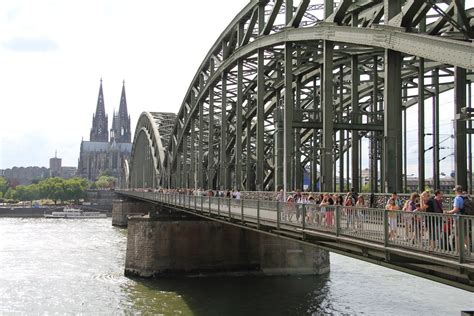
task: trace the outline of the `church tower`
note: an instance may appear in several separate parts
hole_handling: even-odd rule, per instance
[[[102,78],[100,81],[100,86],[97,104],[96,111],[93,116],[92,127],[90,134],[90,142],[108,142],[109,138],[108,137],[108,118],[105,112],[105,108],[104,101],[102,83]]]
[[[113,113],[113,119],[111,131],[111,141],[115,140],[118,143],[131,143],[130,117],[127,108],[127,104],[125,90],[125,81],[123,84],[120,102],[119,109],[118,113]]]

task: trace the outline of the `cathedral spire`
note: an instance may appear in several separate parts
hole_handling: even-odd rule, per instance
[[[94,113],[93,118],[93,122],[91,131],[90,136],[90,141],[103,142],[108,142],[108,118],[105,112],[105,108],[103,92],[102,83],[102,77],[100,80],[100,86],[95,115]]]
[[[124,118],[125,120],[128,116],[127,104],[125,90],[125,81],[124,79],[121,95],[120,105],[119,108],[119,112],[118,114],[121,119]]]
[[[118,113],[114,113],[114,123],[112,128],[115,140],[120,143],[130,143],[131,141],[130,118],[128,113],[126,96],[125,89],[125,80],[123,83]]]

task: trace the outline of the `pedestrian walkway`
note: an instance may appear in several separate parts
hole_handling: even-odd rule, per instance
[[[159,203],[170,208],[190,213],[213,220],[222,221],[252,229],[314,244],[332,251],[355,257],[362,255],[368,260],[379,256],[370,253],[380,252],[385,253],[382,263],[392,265],[395,258],[401,262],[396,263],[397,267],[409,270],[418,265],[422,271],[427,269],[426,263],[432,266],[428,269],[438,271],[438,275],[430,278],[440,282],[439,276],[446,278],[445,283],[474,291],[474,262],[473,231],[474,217],[419,212],[413,213],[376,209],[336,206],[323,206],[308,204],[300,204],[263,200],[239,199],[140,191],[118,191],[119,194],[155,203]],[[419,276],[418,271],[405,271]]]

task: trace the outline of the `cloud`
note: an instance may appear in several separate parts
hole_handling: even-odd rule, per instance
[[[43,52],[54,51],[58,49],[58,45],[55,41],[45,38],[26,38],[16,37],[18,38],[13,38],[3,44],[3,48],[17,52]]]
[[[21,10],[18,8],[14,8],[12,9],[7,11],[6,16],[9,21],[11,21],[15,20],[18,15],[19,14]]]

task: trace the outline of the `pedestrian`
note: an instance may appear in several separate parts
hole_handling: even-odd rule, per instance
[[[236,193],[235,191],[234,193],[234,197],[236,200],[240,200],[241,198],[241,194],[240,189],[237,189]]]
[[[463,190],[461,185],[456,185],[454,189],[452,190],[454,191],[456,195],[453,201],[453,209],[447,212],[447,214],[452,214],[456,215],[454,219],[454,227],[459,229],[459,215],[464,215],[464,205]],[[468,234],[465,234],[465,236],[464,243],[465,243],[464,247],[467,247],[468,243]],[[459,245],[458,249],[462,248],[461,245],[460,240],[456,240],[457,245]],[[455,234],[458,236],[459,238],[459,234]]]
[[[386,206],[386,210],[388,210],[389,232],[389,240],[393,240],[398,237],[397,234],[397,212],[400,208],[396,205],[395,198],[394,200],[392,196],[388,201],[387,205]]]
[[[436,193],[434,197],[430,197],[429,193],[430,192],[426,191],[422,193],[421,203],[422,205],[422,210],[426,212],[425,220],[425,224],[428,231],[429,237],[429,246],[430,250],[434,250],[439,241],[441,236],[441,232],[443,224],[443,219],[440,215],[434,214],[442,212],[442,207],[439,200],[436,200]],[[435,192],[440,196],[441,194],[439,190]]]

